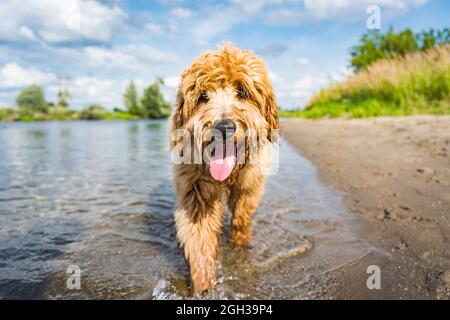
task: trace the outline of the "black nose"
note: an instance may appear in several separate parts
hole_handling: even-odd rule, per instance
[[[224,139],[225,141],[228,137],[229,139],[234,134],[236,130],[236,126],[234,122],[231,120],[223,120],[218,122],[217,122],[214,127],[215,129],[220,131],[221,132]]]

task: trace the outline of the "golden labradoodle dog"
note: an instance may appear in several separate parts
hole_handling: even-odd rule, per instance
[[[277,140],[278,130],[277,107],[273,90],[263,61],[248,51],[239,49],[229,44],[225,44],[217,52],[206,52],[193,62],[182,74],[176,102],[171,118],[171,142],[172,154],[183,158],[174,165],[174,182],[177,193],[177,207],[175,218],[178,240],[184,248],[185,257],[189,265],[193,292],[203,293],[214,284],[216,277],[216,262],[225,202],[232,213],[232,225],[231,243],[236,246],[248,246],[250,238],[251,218],[257,207],[264,188],[265,176],[272,157],[273,147]]]

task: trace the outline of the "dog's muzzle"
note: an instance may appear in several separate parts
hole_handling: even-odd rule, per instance
[[[222,120],[218,122],[214,125],[214,128],[222,133],[223,141],[225,141],[232,137],[234,134],[236,130],[236,124],[231,120],[227,120]]]
[[[209,168],[210,173],[213,178],[218,181],[223,181],[227,179],[230,175],[236,165],[236,153],[237,155],[236,146],[231,141],[230,139],[234,134],[236,130],[236,124],[231,120],[221,120],[213,126],[215,130],[219,131],[222,135],[222,141],[217,141],[215,146],[213,159],[212,157]]]

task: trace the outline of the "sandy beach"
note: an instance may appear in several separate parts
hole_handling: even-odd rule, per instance
[[[413,116],[407,117],[354,120],[342,119],[311,120],[295,119],[282,119],[282,133],[285,139],[296,148],[298,152],[313,162],[319,169],[319,178],[340,191],[344,192],[345,204],[357,217],[359,228],[358,235],[372,244],[392,253],[391,258],[379,260],[385,290],[369,296],[351,289],[351,298],[439,298],[448,299],[450,295],[450,245],[448,237],[450,233],[450,117]],[[345,297],[345,285],[337,297]],[[351,287],[352,281],[340,281]]]

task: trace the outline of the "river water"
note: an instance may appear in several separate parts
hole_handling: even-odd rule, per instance
[[[0,123],[0,298],[27,299],[180,299],[189,297],[189,273],[176,240],[173,219],[175,195],[171,182],[171,165],[167,140],[168,123],[163,121],[117,122]],[[265,298],[289,299],[334,298],[342,296],[339,272],[379,252],[356,236],[356,221],[342,204],[342,195],[328,187],[317,178],[316,168],[282,139],[280,150],[280,164],[278,172],[268,178],[265,194],[253,220],[252,249],[233,249],[228,245],[229,219],[226,220],[218,266],[218,284],[203,298],[222,299],[242,299]],[[81,289],[67,289],[68,266],[81,269]]]

